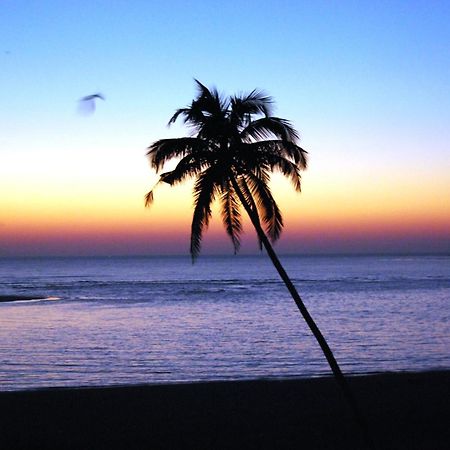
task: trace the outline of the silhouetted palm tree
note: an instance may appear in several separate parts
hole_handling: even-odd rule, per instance
[[[222,220],[234,247],[235,253],[239,250],[242,227],[240,208],[244,208],[256,231],[260,246],[265,248],[271,260],[294,300],[299,310],[319,344],[336,379],[343,389],[357,419],[366,434],[364,422],[341,370],[327,342],[305,306],[296,289],[283,267],[271,244],[279,238],[283,225],[282,215],[269,187],[270,173],[276,170],[288,177],[296,191],[301,191],[301,170],[306,168],[307,162],[306,156],[307,152],[298,145],[299,135],[289,121],[271,115],[272,98],[257,90],[253,90],[249,94],[224,98],[214,89],[209,89],[195,79],[199,92],[189,107],[178,109],[169,121],[170,126],[181,116],[192,132],[190,137],[157,140],[149,148],[148,155],[153,168],[159,173],[167,161],[175,158],[180,159],[174,170],[161,174],[158,182],[164,182],[173,185],[195,176],[194,195],[194,209],[191,232],[190,252],[194,261],[200,251],[202,233],[207,228],[211,215],[211,205],[216,198],[220,201]],[[147,207],[153,200],[153,189],[145,195]]]

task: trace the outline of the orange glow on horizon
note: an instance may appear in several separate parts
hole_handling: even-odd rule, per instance
[[[192,182],[174,187],[160,184],[155,191],[154,205],[144,209],[144,195],[157,179],[141,159],[122,174],[119,160],[110,172],[97,175],[92,168],[90,172],[61,174],[57,172],[51,178],[27,172],[28,176],[8,174],[0,179],[0,189],[8,194],[0,197],[0,256],[6,248],[10,254],[16,249],[25,253],[27,248],[48,248],[55,253],[66,251],[68,240],[74,252],[77,240],[82,247],[95,253],[96,245],[102,254],[109,248],[125,251],[160,252],[164,247],[163,243],[173,251],[184,252],[188,249],[192,207]],[[450,202],[446,193],[450,192],[450,179],[444,174],[423,174],[420,191],[413,177],[403,174],[373,175],[369,172],[357,173],[343,177],[335,176],[328,172],[306,171],[303,178],[303,192],[299,194],[294,192],[288,182],[279,175],[274,176],[272,184],[273,193],[283,213],[285,228],[279,245],[280,249],[302,249],[305,240],[330,242],[348,240],[355,236],[368,242],[386,237],[420,239],[433,235],[436,242],[440,239],[448,247],[450,228]],[[217,204],[212,212],[214,217],[205,237],[205,244],[230,250],[228,239],[222,226]],[[254,240],[249,221],[245,219],[245,240]],[[136,177],[129,176],[136,171]]]

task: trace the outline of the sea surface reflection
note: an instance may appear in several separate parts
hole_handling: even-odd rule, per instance
[[[186,257],[0,259],[0,295],[49,296],[52,300],[0,303],[0,390],[13,390],[52,386],[87,386],[125,384],[315,376],[330,373],[324,358],[268,259],[262,256],[203,257],[193,267]],[[450,258],[445,256],[395,257],[289,257],[282,259],[305,302],[330,344],[345,372],[354,373],[413,370],[450,369]]]

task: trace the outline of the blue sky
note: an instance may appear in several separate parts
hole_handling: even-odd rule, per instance
[[[169,131],[165,126],[174,109],[188,103],[194,94],[193,77],[228,93],[263,88],[276,99],[279,115],[290,119],[302,133],[304,146],[311,152],[311,162],[304,186],[329,185],[330,190],[345,179],[352,187],[365,180],[393,192],[410,177],[415,180],[410,189],[420,191],[431,179],[437,183],[430,196],[442,195],[449,186],[450,60],[450,3],[433,1],[264,1],[230,2],[208,1],[4,1],[0,2],[0,88],[2,103],[0,114],[0,175],[13,174],[25,184],[31,169],[48,177],[46,166],[49,161],[61,158],[60,164],[50,163],[52,172],[69,170],[70,161],[81,155],[87,165],[95,161],[100,180],[111,160],[111,173],[117,174],[121,168],[128,171],[121,182],[145,175],[145,147],[155,139],[186,133],[180,126]],[[75,113],[79,97],[98,91],[105,95],[94,116],[84,119]],[[80,171],[72,183],[84,183],[83,175]],[[13,191],[17,187],[3,183],[2,190]]]
[[[215,84],[225,91],[248,90],[258,85],[268,90],[284,108],[285,115],[305,120],[321,118],[337,111],[347,120],[361,119],[361,114],[369,114],[376,120],[395,118],[405,121],[444,121],[449,108],[442,97],[449,86],[450,3],[446,2],[325,2],[273,1],[253,2],[177,1],[169,2],[141,1],[128,2],[86,1],[3,1],[0,6],[2,37],[2,96],[8,107],[5,112],[23,114],[23,106],[52,117],[73,98],[96,89],[103,90],[118,107],[144,113],[147,121],[155,116],[163,118],[192,93],[192,77],[196,77],[208,84]]]

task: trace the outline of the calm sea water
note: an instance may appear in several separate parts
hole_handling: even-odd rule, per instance
[[[43,301],[0,303],[0,390],[13,390],[53,386],[88,386],[120,384],[315,376],[330,373],[324,357],[267,257],[261,256],[201,257],[195,265],[186,257],[0,259],[0,295],[28,295],[49,298]],[[395,257],[289,257],[282,260],[314,318],[326,337],[344,371],[349,373],[441,369],[450,369],[450,256]]]

